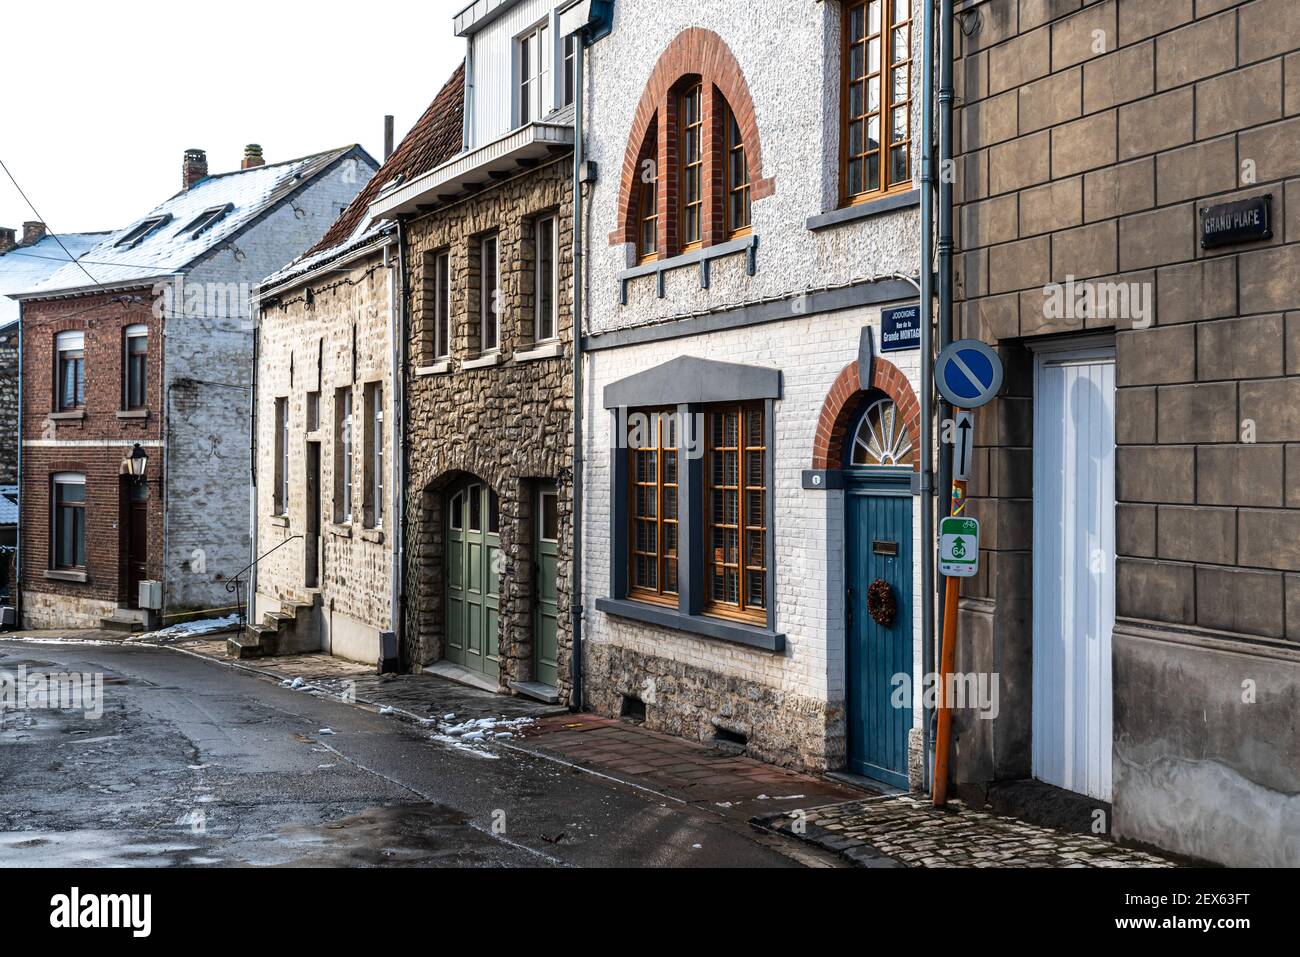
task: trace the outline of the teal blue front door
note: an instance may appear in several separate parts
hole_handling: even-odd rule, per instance
[[[908,733],[912,726],[913,638],[912,615],[912,507],[908,476],[849,473],[846,495],[847,647],[847,763],[849,771],[898,787],[907,787]],[[869,612],[867,595],[875,582],[886,582],[895,607],[891,621],[878,623]]]

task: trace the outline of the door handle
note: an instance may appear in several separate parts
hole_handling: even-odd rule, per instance
[[[850,631],[854,626],[854,588],[847,588],[847,624]]]

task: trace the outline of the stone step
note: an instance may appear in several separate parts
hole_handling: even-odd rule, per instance
[[[100,627],[104,630],[127,633],[140,632],[144,630],[143,622],[133,619],[120,618],[115,616],[100,618]]]

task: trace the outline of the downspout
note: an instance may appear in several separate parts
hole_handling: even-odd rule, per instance
[[[922,688],[926,677],[934,673],[935,655],[935,573],[934,558],[935,527],[932,453],[935,429],[932,417],[933,373],[932,360],[932,315],[934,292],[933,254],[934,174],[932,135],[934,94],[934,15],[932,2],[923,2],[922,26],[924,59],[922,78],[922,151],[921,163],[919,300],[922,313],[921,331],[920,416],[922,435],[920,445],[920,490],[922,557]],[[928,787],[931,776],[932,748],[932,709],[926,702],[929,696],[922,694],[922,711],[924,786]]]
[[[391,627],[397,638],[399,672],[403,669],[404,647],[405,545],[405,496],[407,461],[407,398],[404,385],[406,364],[408,356],[406,302],[407,298],[406,237],[404,223],[399,219],[397,225],[397,251],[396,276],[390,271],[391,300],[390,311],[392,344],[391,405],[396,420],[391,430],[393,445],[392,525],[394,539],[392,557]],[[384,247],[386,259],[393,248],[391,244]]]
[[[571,546],[572,568],[570,601],[572,647],[571,651],[572,687],[569,704],[572,711],[581,711],[583,706],[582,633],[583,609],[582,547],[583,511],[583,341],[583,213],[582,170],[584,163],[584,106],[585,30],[578,32],[578,41],[575,45],[575,135],[573,181],[573,299],[572,318],[573,364],[572,523]]]
[[[245,624],[256,620],[255,607],[258,546],[258,526],[257,505],[258,501],[257,468],[257,410],[259,379],[258,373],[260,352],[261,304],[260,299],[254,301],[255,314],[252,325],[253,343],[252,353],[253,361],[249,408],[250,434],[249,454],[250,458],[250,540],[248,597],[245,614]]]
[[[938,346],[941,351],[953,341],[952,319],[953,301],[953,183],[955,172],[953,149],[953,25],[954,19],[953,0],[940,0],[939,51],[939,164],[945,175],[940,176],[938,219],[938,290],[939,302],[938,327],[939,335]],[[952,474],[951,456],[941,454],[939,463],[938,506],[940,517],[946,517],[950,514]],[[953,413],[951,406],[941,399],[938,414],[941,421],[951,420]],[[942,583],[936,583],[930,600],[939,600]],[[943,602],[939,601],[940,610],[938,625],[940,635],[943,628]]]
[[[22,629],[22,553],[24,526],[24,498],[23,491],[24,481],[23,454],[25,429],[24,424],[24,350],[25,332],[24,323],[25,303],[19,300],[18,342],[18,403],[17,444],[18,448],[17,461],[17,496],[18,518],[15,540],[14,578],[11,584],[11,593],[13,597],[15,613],[14,629]]]

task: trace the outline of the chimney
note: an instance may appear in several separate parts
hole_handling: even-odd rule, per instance
[[[257,144],[248,144],[245,149],[245,153],[241,168],[245,170],[265,165],[265,161],[263,157],[262,147]]]
[[[394,151],[394,115],[386,115],[384,118],[384,155],[383,157],[385,162],[389,159]]]
[[[183,188],[187,190],[208,176],[208,166],[206,152],[200,149],[189,149],[184,152],[183,169]]]
[[[47,235],[47,230],[45,224],[40,221],[28,221],[23,223],[23,237],[20,245],[25,247],[34,245]]]
[[[11,249],[16,245],[15,230],[11,228],[0,227],[0,256]]]

